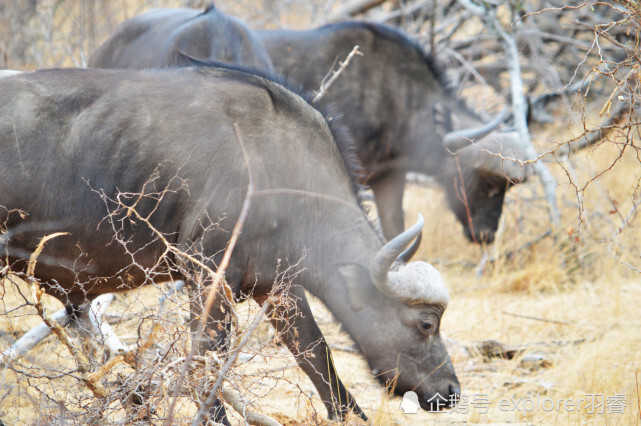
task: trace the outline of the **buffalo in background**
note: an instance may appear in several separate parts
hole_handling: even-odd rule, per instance
[[[364,22],[345,22],[305,31],[265,30],[256,32],[269,53],[275,70],[300,83],[308,90],[318,89],[329,71],[357,45],[364,56],[354,59],[329,89],[323,101],[333,105],[354,137],[358,155],[365,169],[365,181],[373,190],[384,234],[390,239],[404,228],[402,204],[406,173],[411,171],[433,176],[445,190],[449,204],[470,240],[480,243],[489,243],[493,241],[501,213],[506,189],[511,185],[525,180],[532,170],[504,157],[525,159],[516,132],[496,130],[501,118],[486,124],[458,99],[433,58],[425,54],[423,49],[398,30],[383,25]]]
[[[96,50],[89,60],[88,66],[95,68],[111,68],[134,69],[161,68],[173,66],[180,62],[182,55],[199,59],[240,65],[266,71],[272,71],[271,60],[261,43],[253,32],[242,21],[226,15],[212,4],[203,11],[188,9],[155,9],[130,19],[119,25],[112,36]]]

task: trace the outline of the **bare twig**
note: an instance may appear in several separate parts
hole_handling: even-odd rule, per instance
[[[596,144],[608,136],[610,133],[618,128],[618,124],[624,119],[626,113],[630,111],[629,105],[624,102],[619,102],[614,111],[610,112],[609,117],[605,120],[595,129],[591,131],[586,131],[579,139],[568,142],[568,149],[572,152],[577,152]]]
[[[507,251],[506,253],[500,254],[500,257],[510,258],[516,254],[520,252],[528,249],[537,244],[546,238],[551,236],[552,232],[548,229],[547,231],[531,240],[524,243],[518,247],[514,249]],[[493,263],[497,261],[498,256],[489,257],[485,259],[485,263]]]
[[[621,263],[625,265],[636,272],[641,273],[641,269],[635,267],[627,262],[623,261],[620,255],[615,254],[612,246],[614,245],[616,237],[627,227],[631,224],[637,216],[638,208],[641,203],[641,200],[633,200],[632,206],[622,222],[613,233],[610,239],[607,249],[609,254],[615,258]]]
[[[468,222],[469,230],[474,242],[476,243],[476,235],[470,209],[466,191],[464,178],[459,158],[455,157],[456,164],[460,183],[457,187],[457,196],[463,204],[466,210],[466,217]]]
[[[573,323],[564,321],[554,320],[536,317],[527,315],[512,313],[504,311],[501,312],[505,315],[521,318],[538,321],[555,323],[557,324],[570,325],[574,325]]]
[[[318,102],[327,92],[327,91],[345,69],[349,64],[352,58],[356,55],[363,56],[363,53],[359,49],[359,45],[355,45],[344,61],[340,63],[339,69],[335,71],[331,71],[325,77],[322,81],[319,89],[313,98],[312,102]]]
[[[174,282],[174,284],[170,290],[163,294],[159,300],[158,313],[159,315],[163,313],[165,309],[165,304],[168,299],[175,294],[184,290],[185,285],[185,281],[179,280]]]

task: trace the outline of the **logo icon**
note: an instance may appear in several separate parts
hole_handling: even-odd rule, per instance
[[[404,414],[416,414],[419,408],[418,395],[412,391],[407,391],[403,396],[403,398],[399,408],[403,411]]]

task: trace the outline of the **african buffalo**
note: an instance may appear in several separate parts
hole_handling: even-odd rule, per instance
[[[178,56],[183,55],[202,60],[211,60],[254,68],[261,70],[272,70],[272,64],[266,51],[255,35],[242,21],[225,15],[212,4],[203,11],[188,9],[155,9],[130,19],[119,25],[112,36],[96,50],[89,60],[88,66],[98,68],[117,68],[134,69],[161,68],[175,65],[181,60]]]
[[[277,306],[275,318],[293,318],[293,327],[287,328],[283,320],[272,320],[303,370],[311,378],[330,416],[342,417],[349,409],[365,417],[336,374],[329,349],[311,313],[303,288],[321,299],[350,334],[383,383],[394,382],[397,395],[414,389],[425,409],[449,406],[460,387],[439,332],[440,320],[450,298],[438,272],[426,262],[407,262],[418,245],[422,220],[384,245],[357,201],[354,163],[349,161],[350,139],[301,97],[268,78],[228,68],[185,68],[173,70],[46,70],[0,78],[0,212],[2,263],[20,274],[42,237],[57,231],[69,233],[48,241],[38,259],[35,275],[50,294],[73,307],[104,293],[133,288],[167,278],[183,279],[195,287],[196,264],[168,253],[158,234],[171,245],[202,259],[207,267],[216,270],[246,197],[252,201],[225,277],[236,298],[263,301],[279,278],[279,262],[300,262],[303,268],[288,292],[296,298],[295,306]],[[225,328],[212,328],[216,340],[199,343],[200,350],[225,346]],[[209,316],[210,328],[225,315],[216,307]],[[214,306],[222,306],[224,298],[220,294]]]
[[[450,207],[463,225],[468,239],[478,242],[492,242],[501,213],[505,192],[509,185],[524,180],[530,172],[513,162],[488,153],[502,152],[503,156],[525,158],[519,147],[517,133],[494,131],[499,122],[485,124],[458,99],[431,57],[400,31],[383,25],[363,22],[349,22],[329,25],[306,31],[265,30],[256,32],[266,48],[277,71],[300,83],[308,90],[316,90],[336,62],[345,58],[356,44],[364,56],[355,58],[330,88],[323,101],[334,105],[355,139],[358,154],[365,168],[366,183],[373,189],[385,237],[391,238],[404,228],[402,204],[406,173],[411,171],[433,176],[445,190]],[[477,139],[472,146],[468,140]]]

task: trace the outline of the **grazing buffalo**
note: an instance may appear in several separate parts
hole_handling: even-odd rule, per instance
[[[133,69],[162,68],[177,65],[182,55],[202,60],[210,60],[241,65],[262,70],[272,70],[272,64],[264,48],[253,32],[241,21],[223,14],[212,4],[202,12],[191,9],[156,9],[130,19],[119,25],[112,36],[96,50],[89,60],[88,66],[98,68],[118,68]]]
[[[366,181],[373,190],[385,236],[390,239],[404,228],[402,203],[406,172],[412,171],[434,176],[446,192],[449,205],[462,225],[469,240],[492,243],[501,213],[505,192],[509,185],[524,180],[529,173],[516,163],[490,154],[502,152],[503,156],[523,158],[516,133],[494,131],[499,122],[485,124],[456,97],[432,59],[416,44],[399,31],[382,25],[362,22],[349,22],[329,25],[309,31],[257,31],[258,35],[271,57],[275,70],[302,84],[306,90],[317,89],[337,60],[343,60],[355,45],[359,45],[364,57],[355,57],[329,90],[323,102],[333,104],[354,137],[358,154],[364,166]],[[472,146],[469,139],[477,139]]]
[[[319,297],[345,327],[383,383],[395,383],[395,393],[416,392],[424,409],[448,407],[460,388],[438,328],[449,297],[438,271],[425,262],[407,262],[417,247],[422,221],[384,244],[357,203],[354,164],[349,160],[350,140],[336,126],[301,97],[270,79],[238,70],[222,68],[187,68],[163,71],[97,70],[46,70],[1,78],[0,85],[0,211],[2,263],[20,274],[42,237],[57,231],[69,233],[47,241],[34,272],[45,289],[68,306],[76,306],[104,293],[128,289],[171,277],[186,280],[194,289],[197,265],[167,250],[166,242],[196,258],[215,271],[246,199],[250,200],[248,212],[225,277],[236,299],[251,297],[262,303],[280,279],[279,263],[301,261],[302,268],[288,291],[297,303],[274,307],[273,323],[314,384],[330,415],[342,417],[349,409],[365,417],[337,376],[327,345],[313,317],[303,289]],[[198,343],[201,350],[224,346],[226,329],[212,326],[223,319],[224,296],[219,295],[209,318],[212,341]],[[286,327],[285,318],[292,318],[293,327]]]

